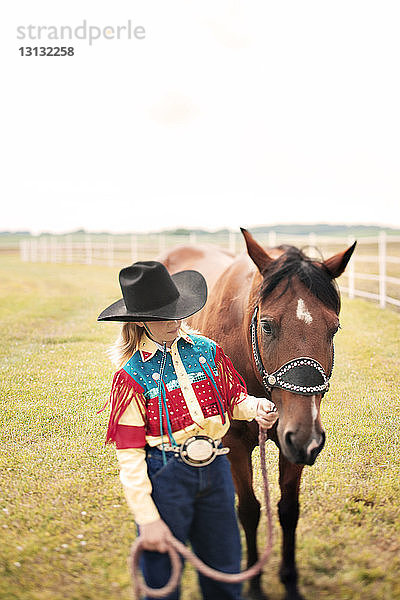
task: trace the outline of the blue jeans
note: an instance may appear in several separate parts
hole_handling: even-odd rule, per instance
[[[225,455],[218,456],[211,464],[204,467],[194,467],[186,464],[172,453],[166,453],[167,465],[163,464],[161,451],[151,447],[147,452],[148,473],[153,487],[152,496],[162,518],[172,531],[173,535],[183,543],[190,542],[193,550],[202,561],[214,568],[227,573],[236,573],[240,571],[241,555],[240,537],[234,504],[234,488],[228,459]],[[163,587],[169,579],[171,572],[169,554],[146,551],[141,555],[141,568],[147,585],[156,588]],[[199,581],[204,600],[241,600],[241,584],[229,584],[215,581],[199,574]],[[180,593],[179,588],[167,596],[166,600],[179,600]]]

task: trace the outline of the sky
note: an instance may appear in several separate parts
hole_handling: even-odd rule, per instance
[[[4,7],[2,44],[3,72],[1,159],[3,174],[0,180],[2,204],[0,229],[61,232],[79,229],[116,232],[200,227],[210,230],[282,223],[373,223],[400,227],[400,89],[399,68],[400,46],[398,1],[340,0],[329,2],[318,0],[266,1],[238,0],[153,0],[85,1],[15,0]],[[74,56],[21,56],[20,47],[61,46],[74,47]],[[79,31],[72,40],[59,40],[62,25]]]

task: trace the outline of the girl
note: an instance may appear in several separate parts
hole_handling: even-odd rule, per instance
[[[170,578],[170,559],[166,552],[172,535],[183,542],[190,542],[196,554],[211,567],[229,573],[240,572],[241,547],[234,503],[234,490],[227,453],[229,449],[223,447],[221,440],[229,428],[231,419],[257,420],[262,428],[271,428],[278,417],[270,400],[248,396],[243,380],[218,344],[204,336],[192,333],[181,321],[200,310],[206,302],[207,288],[203,276],[195,271],[183,271],[170,276],[164,265],[155,261],[139,262],[121,270],[119,277],[123,297],[102,312],[97,320],[124,322],[120,336],[114,347],[114,357],[119,361],[119,369],[114,376],[111,393],[111,411],[106,440],[115,443],[123,488],[144,544],[141,566],[147,586],[156,588],[163,587]],[[241,600],[241,585],[216,582],[199,574],[199,580],[204,600]],[[178,589],[168,596],[168,600],[178,600]]]

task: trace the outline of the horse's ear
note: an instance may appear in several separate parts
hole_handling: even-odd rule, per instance
[[[273,260],[259,244],[255,240],[249,232],[245,229],[241,227],[241,231],[245,239],[246,244],[248,253],[250,257],[256,265],[261,274],[269,267]]]
[[[340,276],[344,271],[352,255],[355,248],[357,242],[353,242],[355,243],[346,250],[331,257],[325,260],[323,264],[328,272],[332,279]]]

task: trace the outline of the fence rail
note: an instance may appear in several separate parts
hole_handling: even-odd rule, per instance
[[[72,236],[45,236],[20,240],[20,256],[22,261],[35,262],[102,264],[120,267],[138,260],[147,260],[157,258],[169,249],[177,245],[202,243],[218,245],[234,253],[242,252],[245,248],[242,235],[233,231],[225,235],[219,234],[198,234],[192,232],[189,236],[157,234],[133,234],[129,236],[105,236],[87,235],[81,239],[76,239]],[[400,308],[400,236],[391,236],[382,231],[378,237],[359,237],[356,250],[345,272],[339,279],[340,288],[351,298],[360,297],[371,299],[379,302],[380,307],[385,308],[388,304]],[[272,247],[282,244],[291,244],[305,248],[307,255],[326,258],[353,243],[354,239],[328,236],[319,236],[313,233],[306,236],[285,236],[272,232],[257,235],[257,241],[265,247]]]

